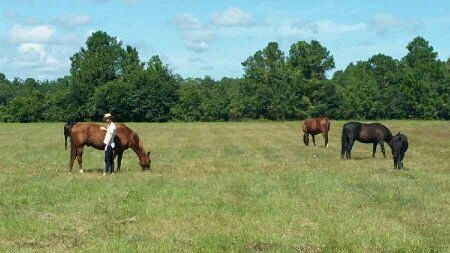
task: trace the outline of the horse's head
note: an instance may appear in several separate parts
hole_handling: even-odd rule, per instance
[[[143,170],[147,170],[150,169],[151,163],[150,152],[145,153],[144,151],[144,155],[141,156],[139,160],[139,163]]]

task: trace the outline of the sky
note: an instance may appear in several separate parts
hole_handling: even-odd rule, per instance
[[[115,0],[0,0],[0,72],[10,79],[31,77],[41,80],[52,80],[69,74],[71,56],[85,46],[86,39],[94,31],[102,30],[122,41],[124,45],[137,47],[141,61],[147,62],[152,55],[158,55],[176,73],[186,77],[203,77],[207,75],[217,79],[224,77],[239,77],[243,75],[242,62],[272,41],[278,42],[287,57],[291,44],[301,40],[307,41],[318,40],[334,57],[336,67],[333,71],[344,69],[351,62],[366,60],[379,52],[400,59],[407,54],[406,46],[415,36],[421,36],[430,42],[440,59],[445,60],[450,56],[450,1],[381,1],[293,0],[263,1],[241,0],[206,1],[194,0],[175,1]]]

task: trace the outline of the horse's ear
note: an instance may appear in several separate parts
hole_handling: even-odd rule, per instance
[[[150,151],[148,151],[147,153],[148,157],[150,155]]]

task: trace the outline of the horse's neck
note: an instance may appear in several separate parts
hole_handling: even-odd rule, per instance
[[[142,157],[143,156],[145,152],[144,152],[143,148],[142,148],[138,146],[133,146],[135,145],[131,146],[131,148],[136,154],[137,155],[140,157]]]
[[[139,158],[140,158],[145,155],[145,152],[141,143],[138,137],[133,133],[133,138],[132,145],[130,147],[136,154]],[[135,138],[137,139],[134,139]]]

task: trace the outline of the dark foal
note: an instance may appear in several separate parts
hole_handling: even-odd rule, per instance
[[[408,140],[406,136],[400,133],[399,133],[394,136],[393,136],[391,144],[392,152],[394,163],[394,169],[403,169],[403,159],[406,152],[408,148]]]

